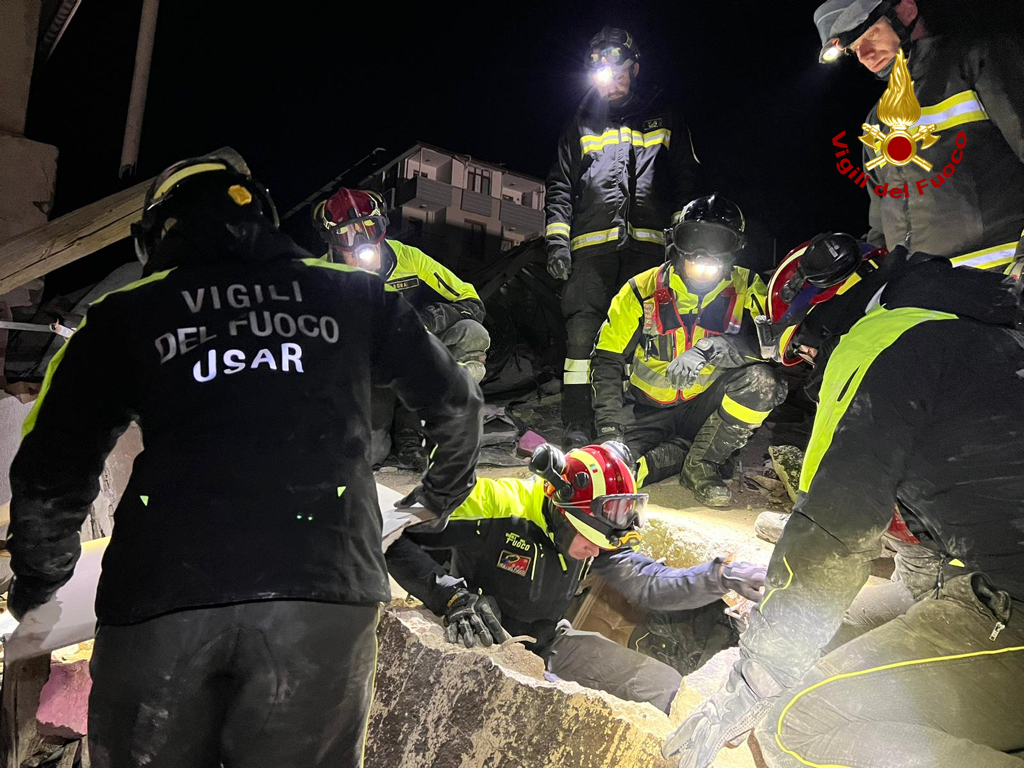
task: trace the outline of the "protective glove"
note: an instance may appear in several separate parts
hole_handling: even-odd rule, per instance
[[[571,273],[571,265],[572,261],[569,247],[566,243],[561,245],[550,246],[547,255],[547,269],[550,275],[556,279],[561,280],[568,280]]]
[[[764,586],[767,570],[766,566],[745,562],[725,563],[719,559],[722,564],[719,578],[723,587],[733,590],[743,597],[755,602],[760,602],[762,594],[759,590]]]
[[[473,648],[478,639],[483,648],[506,642],[510,637],[501,625],[491,598],[478,595],[460,587],[447,603],[444,619],[445,629],[445,638],[447,642],[455,644],[461,640],[466,648]]]
[[[707,768],[712,765],[719,751],[725,746],[738,747],[771,707],[773,702],[761,698],[749,688],[741,676],[734,670],[725,688],[707,699],[691,713],[678,729],[669,736],[661,751],[666,758],[679,754],[679,768]]]
[[[444,332],[463,317],[458,308],[451,304],[443,303],[433,303],[423,307],[420,311],[421,316],[428,331],[436,335]]]
[[[682,391],[688,389],[694,385],[698,377],[705,367],[713,363],[719,354],[714,341],[710,338],[704,338],[669,363],[666,373],[671,385],[676,389]]]
[[[28,587],[15,576],[8,589],[7,609],[16,620],[21,621],[26,613],[47,602],[50,596],[46,596]]]

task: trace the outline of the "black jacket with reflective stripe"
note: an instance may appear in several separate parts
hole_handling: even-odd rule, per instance
[[[773,696],[798,682],[842,623],[844,613],[864,583],[896,504],[911,531],[947,563],[946,574],[983,572],[991,584],[1017,600],[1024,600],[1024,476],[1021,442],[1024,431],[1024,334],[1012,329],[1019,302],[997,273],[954,268],[940,258],[914,267],[884,288],[880,304],[846,334],[828,360],[796,505],[770,561],[765,599],[753,613],[742,639],[740,668],[747,683],[763,696]]]
[[[650,95],[638,90],[622,111],[611,111],[592,91],[583,102],[559,139],[557,155],[546,184],[546,234],[548,246],[570,244],[574,258],[625,249],[661,256],[664,252],[664,230],[670,226],[673,218],[693,197],[697,167],[688,127],[681,117],[665,105],[659,94]]]
[[[79,530],[98,491],[105,458],[132,419],[141,426],[145,448],[136,460],[104,559],[96,610],[101,623],[128,624],[174,610],[255,600],[291,598],[370,605],[390,598],[381,542],[381,521],[369,452],[371,383],[392,384],[406,405],[417,412],[440,445],[425,479],[425,506],[447,514],[471,492],[479,442],[481,395],[437,339],[426,332],[412,307],[374,275],[310,257],[269,226],[248,250],[207,252],[181,237],[171,237],[156,255],[166,268],[91,305],[86,321],[53,360],[11,470],[10,551],[21,605],[42,603],[69,578],[80,551]]]
[[[939,140],[927,150],[919,150],[920,156],[934,166],[929,172],[912,163],[900,168],[889,164],[869,172],[870,226],[869,240],[878,245],[906,245],[911,252],[919,251],[952,258],[1002,246],[1004,252],[1018,241],[1024,228],[1024,38],[1020,31],[983,40],[964,39],[949,35],[924,38],[915,42],[908,64],[922,113],[921,123],[934,123]],[[1011,260],[1012,250],[993,265],[992,254],[982,254],[971,266],[1004,266]],[[879,197],[872,188],[888,184],[889,190],[899,189],[901,198]],[[879,121],[876,106],[867,117],[867,123],[879,126],[887,134],[890,129]],[[864,146],[864,163],[876,157],[874,151]],[[905,183],[909,196],[901,197]]]
[[[452,549],[458,573],[470,590],[493,597],[501,613],[502,624],[511,635],[528,635],[538,639],[534,649],[543,656],[555,635],[556,625],[570,605],[588,571],[599,575],[637,607],[658,610],[681,610],[701,607],[717,600],[728,591],[717,560],[690,568],[673,568],[630,549],[601,553],[595,560],[576,561],[560,553],[550,526],[551,505],[543,493],[543,483],[537,479],[479,479],[469,498],[452,515],[444,532],[433,534],[407,532],[387,550],[387,566],[397,582],[439,616],[444,614],[448,600],[464,582],[448,575],[424,549]]]

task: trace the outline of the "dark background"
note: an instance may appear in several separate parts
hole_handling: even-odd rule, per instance
[[[866,229],[867,194],[836,172],[831,138],[845,128],[853,148],[862,120],[885,86],[851,59],[829,67],[817,62],[819,43],[811,18],[817,3],[798,0],[690,2],[496,2],[467,4],[298,2],[246,3],[211,0],[166,0],[161,4],[138,169],[134,179],[117,178],[132,73],[141,1],[84,0],[51,59],[37,63],[29,114],[28,137],[55,145],[60,149],[55,217],[155,174],[171,162],[227,145],[239,150],[272,193],[282,214],[379,145],[385,161],[420,140],[544,178],[560,131],[587,86],[581,63],[589,38],[605,23],[629,28],[641,49],[642,79],[665,88],[691,123],[696,150],[708,175],[708,185],[735,200],[775,243],[778,256],[821,230],[842,229],[861,235]],[[919,0],[931,26],[1005,24],[1016,3]],[[49,277],[48,293],[97,280],[132,254],[125,241]],[[353,181],[373,169],[364,165]]]

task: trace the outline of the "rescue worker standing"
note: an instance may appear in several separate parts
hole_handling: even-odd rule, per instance
[[[722,467],[734,452],[743,447],[771,410],[785,399],[786,386],[771,367],[760,358],[752,318],[763,313],[766,288],[758,275],[734,263],[744,244],[745,224],[741,210],[732,202],[714,194],[691,202],[683,209],[665,251],[664,263],[629,279],[613,299],[594,351],[593,372],[597,429],[602,439],[624,440],[638,460],[638,480],[648,484],[681,472],[680,480],[702,505],[728,507],[732,494],[722,478]],[[629,364],[628,394],[622,394]]]
[[[577,631],[562,618],[588,572],[599,575],[637,607],[692,614],[694,628],[707,626],[687,655],[704,660],[736,642],[735,629],[697,620],[709,611],[725,622],[723,596],[732,588],[751,600],[759,600],[765,568],[747,563],[725,563],[722,558],[688,569],[671,568],[632,550],[639,542],[647,496],[637,493],[624,446],[610,443],[571,450],[567,455],[548,443],[536,449],[529,465],[537,477],[528,479],[479,479],[470,497],[454,512],[444,532],[425,534],[408,531],[387,550],[388,567],[395,580],[439,616],[444,616],[448,641],[487,645],[507,639],[507,631],[537,639],[527,646],[546,660],[550,673],[628,700],[647,701],[667,713],[682,681],[679,671],[658,660],[619,645],[597,633]],[[426,549],[451,549],[460,579],[450,575],[427,553]]]
[[[1024,433],[1024,339],[1019,288],[995,273],[953,268],[946,258],[895,250],[879,267],[839,251],[825,270],[803,271],[787,282],[793,299],[777,326],[797,329],[778,353],[805,355],[824,368],[820,401],[800,481],[800,495],[770,562],[766,597],[752,613],[740,642],[741,655],[726,687],[698,708],[667,743],[666,754],[679,753],[681,767],[706,768],[723,745],[737,743],[760,721],[756,736],[768,765],[774,768],[814,765],[1020,768],[1020,759],[1004,753],[1024,749],[1024,719],[1020,715],[1020,692],[1024,682],[1024,508],[1024,466],[1020,454],[1020,435]],[[934,590],[901,616],[820,657],[861,587],[897,504],[909,529],[943,561]]]
[[[877,246],[898,247],[949,257],[954,265],[1003,270],[1012,260],[1024,226],[1024,66],[1024,35],[1019,28],[990,34],[934,34],[923,19],[916,0],[830,0],[819,7],[813,16],[822,42],[822,61],[834,61],[843,53],[855,54],[862,65],[881,79],[888,79],[900,49],[905,54],[916,97],[922,108],[919,124],[934,124],[938,140],[923,153],[935,167],[928,173],[914,163],[898,166],[888,163],[869,172],[869,242]],[[873,191],[876,185],[900,192],[900,198],[879,196]],[[877,104],[865,121],[880,126]],[[864,146],[865,164],[877,154]],[[971,12],[985,13],[981,6]],[[902,196],[905,183],[909,194]]]
[[[229,157],[210,156],[179,162],[157,177],[146,195],[141,223],[132,226],[145,277],[94,302],[83,324],[52,361],[11,470],[12,498],[9,543],[15,577],[7,605],[16,618],[45,602],[70,578],[80,551],[79,531],[98,489],[105,458],[131,420],[139,421],[145,443],[119,506],[99,585],[88,728],[92,765],[102,768],[221,766],[360,766],[374,675],[379,603],[390,600],[377,499],[369,458],[370,381],[393,385],[439,445],[416,496],[422,505],[445,517],[470,494],[479,444],[481,396],[477,387],[397,293],[361,271],[313,258],[278,230],[273,202],[243,164]]]
[[[314,226],[329,247],[328,259],[377,274],[393,289],[400,292],[420,315],[427,330],[438,337],[477,383],[484,379],[486,355],[491,339],[483,324],[485,309],[474,287],[458,278],[455,274],[419,249],[385,237],[388,224],[385,201],[377,192],[342,188],[313,209]],[[379,389],[374,394],[372,462],[377,467],[391,452],[393,433],[394,450],[399,466],[421,471],[427,467],[427,451],[423,444],[419,418],[395,399],[390,389]]]
[[[639,52],[631,35],[625,30],[605,27],[591,40],[586,63],[593,85],[560,138],[556,159],[546,182],[546,233],[548,270],[555,278],[568,281],[562,295],[562,310],[566,320],[567,346],[563,383],[562,417],[568,443],[577,447],[589,441],[593,417],[590,386],[590,359],[598,329],[613,295],[627,279],[663,261],[664,232],[694,193],[697,164],[686,123],[665,104],[659,93],[639,87]]]

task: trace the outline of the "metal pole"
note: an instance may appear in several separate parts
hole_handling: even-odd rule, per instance
[[[124,137],[119,174],[120,178],[134,174],[138,159],[141,131],[143,122],[159,4],[159,0],[143,0],[143,4],[140,22],[134,71]]]

